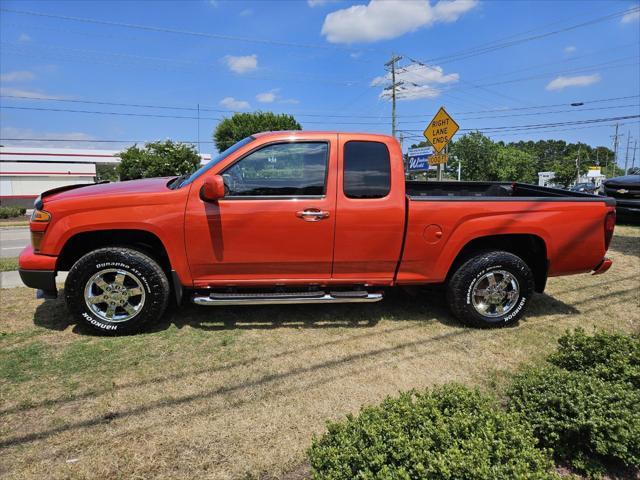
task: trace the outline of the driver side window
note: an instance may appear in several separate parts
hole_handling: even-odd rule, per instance
[[[328,158],[328,142],[292,142],[268,145],[248,155],[225,170],[222,175],[228,190],[226,197],[243,196],[319,196],[325,194],[326,174]]]

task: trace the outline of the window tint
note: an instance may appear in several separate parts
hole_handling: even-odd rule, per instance
[[[377,142],[361,141],[350,141],[345,144],[344,151],[344,193],[349,198],[383,198],[390,192],[390,161],[388,149],[385,144]]]
[[[328,144],[323,142],[296,142],[270,145],[252,153],[230,167],[223,174],[225,184],[228,188],[227,196],[272,196],[323,195],[325,191],[325,180],[328,156]]]

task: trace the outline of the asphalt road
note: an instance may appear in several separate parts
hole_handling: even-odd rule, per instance
[[[28,227],[14,228],[4,227],[6,228],[0,228],[0,257],[6,258],[7,257],[17,257],[23,248],[30,243],[30,235]]]

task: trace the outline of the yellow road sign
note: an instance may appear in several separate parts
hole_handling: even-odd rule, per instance
[[[446,164],[448,161],[448,154],[435,154],[428,157],[428,161],[429,165],[433,165]]]
[[[458,124],[453,120],[443,107],[441,107],[429,124],[423,133],[424,135],[434,148],[436,153],[440,153],[450,141],[459,128]]]

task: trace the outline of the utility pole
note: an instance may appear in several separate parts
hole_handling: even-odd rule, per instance
[[[617,166],[617,162],[618,158],[617,159],[618,141],[619,137],[618,136],[618,130],[619,126],[616,122],[615,133],[613,137],[614,147],[614,157],[613,162],[615,166]]]
[[[635,156],[637,144],[637,140],[635,140],[634,143],[633,153],[632,162],[631,168],[633,169],[635,166]]]
[[[392,136],[396,138],[396,90],[398,86],[402,84],[402,82],[396,82],[396,64],[403,57],[396,55],[392,54],[391,58],[386,64],[385,62],[385,67],[390,68],[391,78],[391,85],[384,90],[391,90],[392,108]]]
[[[576,159],[576,184],[580,182],[580,165],[579,161],[581,149],[581,145],[579,145],[579,148],[578,153]]]
[[[627,147],[626,149],[625,160],[624,175],[627,175],[628,162],[629,158],[629,152],[630,140],[631,134],[629,129],[627,137]]]

